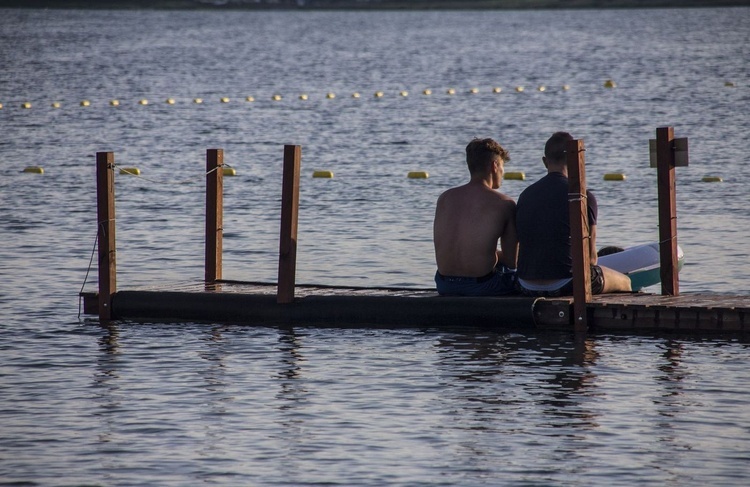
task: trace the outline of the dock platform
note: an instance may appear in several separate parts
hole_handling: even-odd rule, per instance
[[[231,281],[219,281],[207,284],[201,282],[150,288],[142,290],[120,290],[113,295],[111,305],[112,318],[139,321],[187,321],[240,324],[254,326],[326,326],[346,328],[458,328],[465,327],[494,329],[574,329],[573,298],[536,298],[521,296],[487,297],[455,297],[439,296],[434,289],[349,287],[339,286],[297,285],[292,303],[277,303],[277,284]],[[675,332],[684,333],[746,333],[750,331],[750,296],[736,296],[685,294],[670,296],[641,293],[597,295],[587,305],[589,331]],[[82,293],[85,314],[97,314],[98,293]]]

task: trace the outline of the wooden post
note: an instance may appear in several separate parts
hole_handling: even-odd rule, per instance
[[[297,145],[284,145],[284,159],[282,189],[280,243],[277,295],[277,303],[291,303],[294,299],[296,264],[297,235],[299,200],[299,187],[301,155],[301,147]]]
[[[208,149],[206,157],[206,217],[205,250],[205,281],[209,283],[222,279],[223,220],[223,149]]]
[[[656,132],[658,198],[660,257],[660,272],[662,295],[674,295],[679,295],[676,211],[675,182],[675,167],[674,134],[672,127],[659,127]]]
[[[591,302],[590,249],[590,242],[588,212],[588,205],[586,193],[584,144],[582,140],[570,140],[566,146],[569,186],[569,214],[571,238],[571,247],[573,271],[574,297],[574,328],[576,332],[586,332],[588,327],[587,312],[587,303]]]
[[[98,152],[96,155],[97,189],[98,252],[98,308],[100,321],[109,321],[112,317],[112,297],[116,291],[116,257],[115,234],[115,202],[114,179],[114,152]]]

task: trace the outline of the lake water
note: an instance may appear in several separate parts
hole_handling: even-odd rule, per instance
[[[354,330],[115,322],[107,327],[79,314],[78,291],[95,289],[96,267],[87,276],[96,234],[94,154],[114,150],[117,165],[140,168],[143,178],[116,176],[119,289],[202,279],[205,150],[220,147],[239,176],[225,179],[224,278],[273,282],[276,278],[283,144],[301,144],[303,152],[297,283],[430,287],[434,270],[431,235],[434,202],[441,191],[465,181],[464,146],[475,136],[496,138],[512,152],[508,171],[525,171],[526,181],[505,181],[502,190],[514,197],[544,173],[541,158],[544,141],[555,130],[566,130],[585,141],[588,184],[600,200],[599,245],[630,245],[658,240],[655,172],[648,164],[648,141],[661,125],[690,140],[690,166],[677,168],[678,236],[688,261],[680,276],[682,293],[750,293],[747,133],[750,129],[750,8],[718,9],[503,12],[189,12],[18,10],[0,9],[0,481],[0,485],[539,485],[745,485],[750,474],[750,385],[747,342],[741,337],[712,337],[593,335],[580,340],[567,333],[493,333],[468,329]],[[334,179],[311,179],[312,170],[333,170]],[[608,172],[625,173],[625,182],[602,181]],[[407,179],[407,172],[428,171],[427,180]],[[32,164],[44,167],[44,175],[21,172]],[[703,176],[722,176],[722,183],[702,183]]]

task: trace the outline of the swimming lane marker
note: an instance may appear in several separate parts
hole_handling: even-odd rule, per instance
[[[525,180],[525,173],[523,172],[506,172],[504,175],[504,179],[507,180]]]
[[[29,166],[25,168],[22,172],[26,173],[39,174],[44,174],[44,170],[42,167],[38,166]]]
[[[626,175],[622,173],[606,173],[602,178],[606,181],[622,181],[626,180]]]
[[[322,170],[317,170],[313,172],[312,177],[315,178],[332,178],[334,177],[334,173],[332,171]]]
[[[134,175],[136,176],[141,174],[141,172],[139,168],[135,167],[124,167],[120,169],[119,174],[128,175]]]
[[[424,171],[412,171],[407,174],[408,179],[427,179],[429,176],[428,172]]]

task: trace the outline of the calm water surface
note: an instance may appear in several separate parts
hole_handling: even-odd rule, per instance
[[[144,178],[117,176],[118,283],[120,288],[202,279],[205,149],[220,147],[239,176],[225,180],[225,278],[275,282],[282,150],[285,143],[304,147],[297,282],[430,287],[434,266],[431,242],[433,206],[439,192],[466,179],[462,150],[473,136],[494,136],[511,150],[510,171],[525,171],[526,181],[505,181],[503,190],[514,197],[543,174],[541,148],[552,131],[564,129],[585,140],[589,184],[600,200],[599,244],[629,245],[657,240],[655,171],[648,167],[648,140],[659,126],[673,125],[677,136],[690,138],[690,167],[678,169],[678,233],[688,261],[681,275],[682,292],[748,293],[750,223],[745,140],[749,129],[750,8],[626,11],[368,13],[76,11],[0,9],[0,449],[0,485],[614,485],[745,485],[750,474],[750,379],[747,344],[741,337],[690,338],[599,335],[577,340],[568,334],[487,332],[469,329],[355,330],[116,322],[109,327],[79,316],[78,291],[95,288],[96,268],[86,278],[96,233],[93,154],[113,150],[118,165],[140,167]],[[309,178],[315,169],[333,170],[334,180]],[[625,182],[603,182],[607,172],[625,172]],[[429,171],[428,180],[406,179],[411,170]],[[29,165],[43,166],[44,176],[20,172]],[[705,175],[722,176],[722,184],[701,183]],[[616,80],[617,89],[603,88],[606,79]]]

